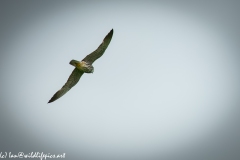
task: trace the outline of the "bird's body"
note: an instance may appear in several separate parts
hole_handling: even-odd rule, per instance
[[[77,84],[81,76],[85,73],[92,73],[94,72],[94,68],[92,65],[94,61],[101,57],[107,48],[112,38],[113,32],[113,28],[107,35],[104,39],[103,41],[97,49],[85,57],[82,61],[72,60],[71,59],[70,64],[74,66],[75,68],[72,72],[64,86],[58,91],[57,91],[49,101],[48,103],[50,103],[56,100],[62,96],[66,93],[74,86]]]
[[[86,63],[88,62],[82,61],[81,62],[77,61],[79,62],[75,63],[76,64],[72,66],[74,66],[78,69],[84,72],[85,73],[93,73],[94,71],[94,67],[90,64]],[[76,61],[77,60],[72,60],[71,62],[70,60],[70,65],[72,61]]]

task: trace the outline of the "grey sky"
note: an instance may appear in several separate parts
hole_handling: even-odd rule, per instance
[[[202,159],[232,159],[240,157],[237,150],[240,146],[239,135],[239,79],[239,3],[232,1],[203,1],[199,2],[175,1],[123,2],[55,1],[1,1],[0,51],[1,55],[0,64],[1,81],[0,150],[17,153],[21,151],[27,153],[35,151],[56,154],[66,153],[66,159],[169,159],[173,160]],[[65,83],[73,68],[68,62],[73,59],[80,60],[99,46],[105,36],[113,27],[114,33],[111,43],[103,56],[94,63],[94,74],[84,74],[77,85],[61,98],[50,104],[46,104],[54,93]]]

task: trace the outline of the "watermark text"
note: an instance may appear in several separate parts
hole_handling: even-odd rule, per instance
[[[48,158],[50,159],[57,158],[55,159],[60,158],[65,158],[66,156],[66,154],[65,153],[59,154],[52,154],[48,153],[46,154],[42,152],[31,152],[29,153],[19,152],[16,154],[15,154],[11,152],[0,152],[0,159],[11,158],[15,159],[16,158],[37,158],[41,160],[46,160]]]

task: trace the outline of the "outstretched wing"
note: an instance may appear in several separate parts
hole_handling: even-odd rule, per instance
[[[78,70],[80,69],[75,68],[72,72],[67,81],[61,89],[55,93],[51,99],[50,99],[48,103],[50,103],[56,100],[62,96],[67,92],[74,86],[76,85],[80,78],[83,74],[85,72]]]
[[[103,41],[97,49],[85,57],[82,61],[84,61],[90,64],[91,64],[96,60],[101,57],[107,48],[112,38],[113,34],[113,28],[106,36]]]

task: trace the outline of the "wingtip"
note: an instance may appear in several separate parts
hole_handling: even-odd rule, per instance
[[[106,39],[108,37],[109,38],[110,37],[111,38],[113,34],[113,30],[112,28],[108,34],[107,33]]]
[[[113,34],[113,29],[105,36],[104,41],[109,41],[110,42],[112,38]]]
[[[52,101],[56,101],[52,98],[47,102],[49,103],[54,102]]]

